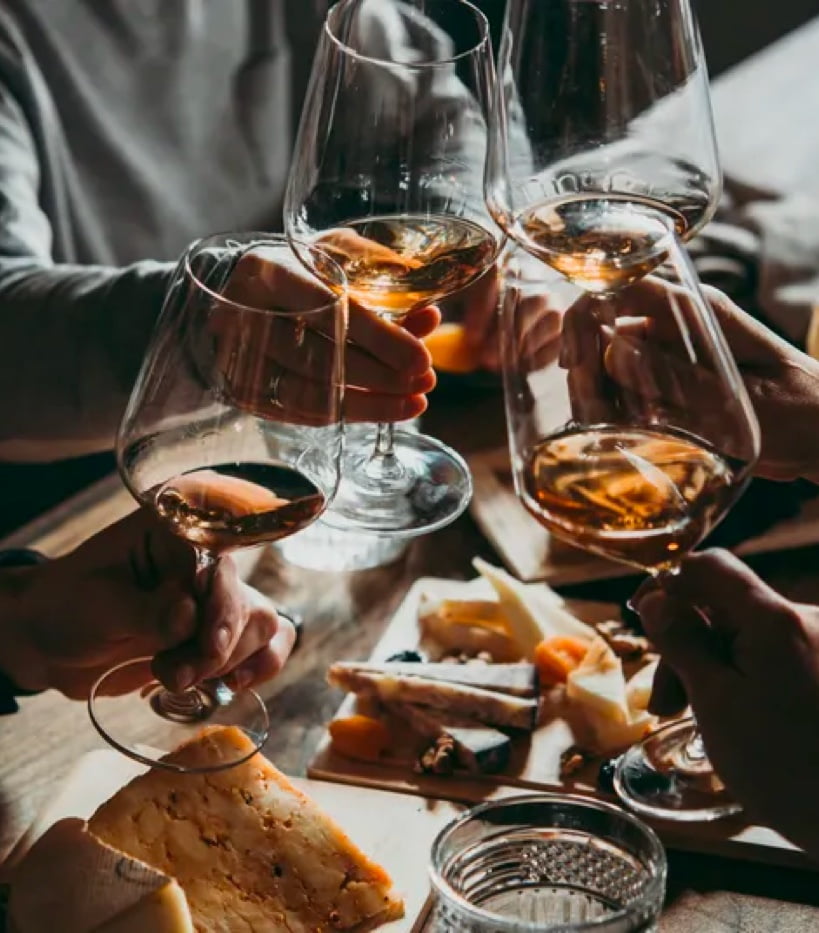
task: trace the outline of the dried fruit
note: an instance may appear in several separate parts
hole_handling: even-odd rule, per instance
[[[534,661],[541,685],[547,688],[566,682],[568,675],[577,668],[587,653],[589,646],[585,641],[569,636],[559,636],[544,640],[536,646]]]
[[[389,729],[381,720],[359,714],[335,720],[328,725],[334,749],[346,757],[367,761],[377,761],[392,746],[392,739]]]

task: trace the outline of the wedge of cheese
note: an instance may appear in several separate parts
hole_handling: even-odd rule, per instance
[[[13,873],[9,909],[11,928],[20,933],[130,933],[193,933],[194,926],[185,896],[179,884],[167,875],[106,845],[92,835],[83,820],[67,819],[54,824],[35,844]]]
[[[630,678],[626,686],[626,696],[629,707],[633,712],[647,710],[652,692],[654,678],[659,662],[659,658],[645,665]]]
[[[455,654],[466,653],[473,656],[483,652],[489,653],[494,661],[504,662],[518,661],[521,657],[521,651],[512,636],[499,602],[482,599],[459,600],[439,598],[422,593],[419,605],[419,625],[423,636],[433,641],[443,650]]]
[[[475,558],[472,565],[495,589],[503,615],[508,623],[512,637],[520,649],[522,656],[527,660],[533,660],[536,646],[544,639],[559,636],[570,636],[583,639],[591,643],[597,635],[594,629],[571,614],[547,587],[524,584],[500,568],[494,566],[479,558]]]
[[[89,821],[91,831],[107,844],[175,878],[184,890],[197,933],[285,930],[292,933],[370,928],[403,915],[403,902],[394,894],[388,874],[364,855],[342,830],[259,753],[240,765],[224,771],[201,774],[180,774],[158,769],[136,778],[104,804]],[[174,760],[195,767],[220,761],[252,746],[238,729],[213,727],[173,754]]]
[[[566,696],[583,714],[594,734],[596,750],[602,753],[612,753],[638,741],[656,724],[656,719],[644,710],[632,710],[629,704],[626,682],[621,661],[605,641],[598,637],[591,645],[584,659],[576,669],[569,673],[566,686]]]

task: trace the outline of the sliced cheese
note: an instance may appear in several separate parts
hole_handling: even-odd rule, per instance
[[[422,677],[375,673],[352,669],[336,664],[328,670],[328,683],[357,695],[374,696],[383,704],[408,703],[439,710],[471,721],[493,726],[531,731],[536,727],[539,711],[539,699],[518,697],[469,686],[433,680]]]
[[[659,663],[659,658],[644,666],[628,680],[626,687],[626,695],[628,704],[632,712],[647,710],[652,691],[654,677]]]
[[[427,679],[481,688],[493,692],[531,698],[537,697],[539,693],[538,679],[534,665],[525,663],[463,663],[387,662],[336,662],[329,670],[347,670],[372,674],[397,675],[411,677],[422,677]]]
[[[292,933],[370,928],[403,915],[403,904],[386,872],[362,853],[334,821],[258,753],[240,765],[220,772],[180,774],[158,769],[139,776],[103,805],[89,821],[90,829],[104,841],[174,876],[185,892],[197,933],[285,930]],[[211,727],[173,754],[174,761],[195,768],[234,758],[236,751],[253,751],[250,741],[239,729]]]
[[[566,694],[568,698],[603,719],[616,723],[629,723],[630,715],[626,693],[626,684],[621,661],[606,642],[601,638],[597,638],[590,647],[584,659],[576,669],[570,672],[567,679]]]
[[[510,632],[508,623],[498,601],[442,599],[423,594],[419,604],[419,626],[424,637],[434,642],[444,651],[456,654],[465,653],[473,656],[483,652],[489,653],[494,661],[507,662],[520,660],[521,652]]]
[[[35,844],[13,873],[8,913],[18,933],[110,933],[193,933],[194,927],[185,896],[179,884],[169,876],[103,843],[92,835],[83,820],[67,819],[54,824]]]
[[[572,636],[591,642],[596,636],[594,629],[577,618],[556,601],[548,588],[523,584],[502,569],[494,566],[479,558],[475,558],[472,565],[495,588],[501,608],[509,626],[511,634],[525,659],[532,661],[537,644],[546,638],[558,636]]]

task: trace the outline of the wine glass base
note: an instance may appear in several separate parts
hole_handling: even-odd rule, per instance
[[[472,494],[472,482],[469,470],[462,457],[440,441],[420,434],[396,430],[394,438],[394,464],[399,475],[382,477],[367,475],[375,435],[346,453],[342,465],[342,478],[337,494],[322,520],[332,528],[386,536],[397,539],[416,537],[444,527],[459,517],[469,504]]]
[[[225,770],[246,761],[262,747],[269,734],[269,715],[261,698],[252,690],[234,692],[220,681],[209,681],[177,694],[167,691],[150,673],[151,658],[140,658],[121,664],[107,672],[93,687],[88,703],[90,717],[99,734],[111,745],[128,757],[146,765],[176,772],[199,773]],[[199,737],[206,728],[214,726],[239,728],[250,741],[252,747],[243,747],[234,758],[223,758],[207,766],[189,766],[175,762],[171,753],[181,745]]]
[[[615,791],[625,805],[642,816],[676,822],[708,822],[740,813],[743,807],[731,798],[706,758],[690,758],[687,753],[690,744],[697,735],[697,726],[692,718],[671,723],[648,736],[643,742],[630,748],[619,760],[614,778]]]

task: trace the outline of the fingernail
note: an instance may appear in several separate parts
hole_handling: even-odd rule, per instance
[[[215,652],[220,655],[225,654],[230,644],[231,636],[231,632],[228,626],[223,625],[218,628],[215,634],[213,643]]]
[[[185,690],[194,684],[195,676],[195,671],[191,666],[185,665],[176,672],[175,681],[179,691]]]

